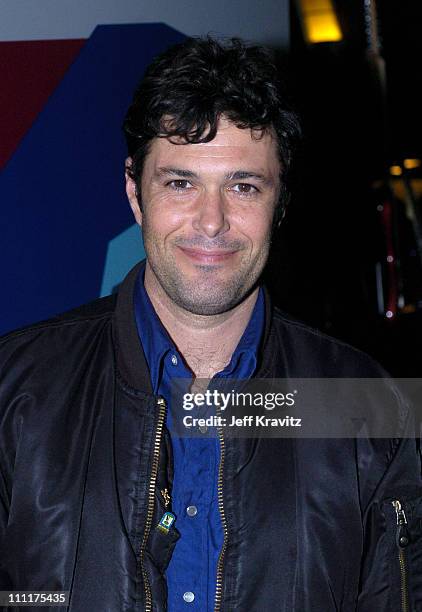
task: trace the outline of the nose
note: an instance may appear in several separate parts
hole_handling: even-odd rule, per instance
[[[208,238],[213,238],[226,232],[230,227],[224,197],[220,190],[205,192],[198,203],[198,207],[193,222],[193,226],[195,230],[205,234]]]

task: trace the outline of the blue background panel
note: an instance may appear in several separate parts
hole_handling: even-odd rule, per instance
[[[126,274],[140,259],[145,257],[145,253],[142,240],[142,234],[139,226],[135,223],[110,241],[108,246],[101,288],[101,297],[109,295],[115,292],[121,280]]]
[[[47,317],[93,299],[100,294],[109,242],[133,224],[133,217],[124,191],[124,162],[126,151],[121,125],[135,88],[145,69],[154,56],[169,46],[184,39],[184,35],[163,24],[98,26],[85,45],[3,171],[0,180],[1,223],[2,299],[0,333]],[[123,270],[124,262],[108,263]],[[140,242],[139,259],[144,255]],[[124,250],[115,255],[122,258]]]

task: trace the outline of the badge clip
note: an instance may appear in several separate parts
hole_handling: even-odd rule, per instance
[[[157,524],[157,529],[159,530],[166,535],[170,532],[169,531],[176,519],[175,515],[172,513],[168,511],[166,511],[163,515],[158,525]]]

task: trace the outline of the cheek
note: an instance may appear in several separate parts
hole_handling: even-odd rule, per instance
[[[266,211],[262,211],[258,214],[254,215],[248,215],[238,220],[238,230],[242,233],[250,240],[254,248],[259,249],[264,244],[270,240],[272,223],[272,214],[270,214]]]
[[[158,237],[163,241],[174,232],[180,230],[186,221],[186,216],[179,210],[172,210],[167,206],[151,206],[151,202],[144,210],[143,221],[143,231],[146,239],[157,239]]]

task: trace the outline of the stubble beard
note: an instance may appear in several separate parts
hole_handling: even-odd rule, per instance
[[[268,258],[270,240],[268,239],[262,248],[257,258],[252,262],[241,262],[239,268],[223,280],[218,267],[206,265],[198,265],[198,278],[190,279],[186,277],[173,259],[166,257],[145,245],[149,265],[158,282],[171,301],[184,310],[196,315],[204,315],[208,316],[221,314],[230,310],[242,302],[256,285]]]

